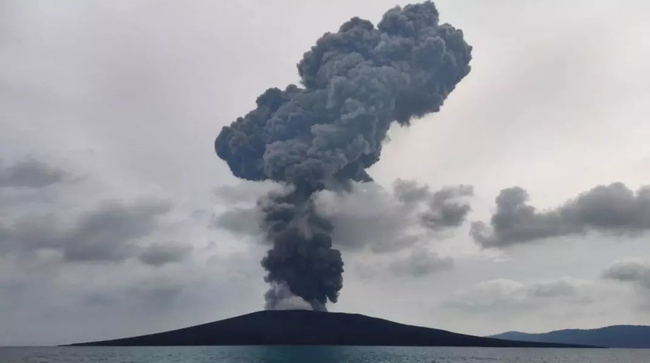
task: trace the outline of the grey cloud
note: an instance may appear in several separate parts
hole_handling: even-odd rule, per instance
[[[465,220],[466,216],[471,209],[469,205],[463,202],[459,201],[459,198],[473,196],[473,187],[461,185],[457,187],[446,187],[434,193],[429,200],[429,209],[421,214],[420,218],[424,226],[436,231],[460,226]]]
[[[335,227],[333,233],[334,244],[343,249],[361,249],[368,248],[375,253],[387,253],[397,251],[427,240],[444,238],[445,234],[463,223],[470,209],[466,199],[472,195],[472,186],[447,186],[438,191],[432,192],[427,185],[420,185],[414,181],[398,180],[393,185],[393,191],[388,191],[373,183],[353,183],[350,189],[344,192],[323,191],[318,194],[315,201],[318,212],[330,219]]]
[[[149,308],[155,306],[165,306],[178,297],[184,290],[188,281],[186,276],[182,276],[176,275],[172,276],[156,275],[152,275],[132,281],[125,281],[125,283],[113,286],[103,286],[101,289],[84,294],[83,298],[86,303],[98,305],[127,304],[143,305]]]
[[[116,304],[118,300],[115,297],[105,293],[97,292],[92,292],[85,295],[82,300],[84,305],[95,307],[95,306],[100,307],[107,307]]]
[[[153,305],[167,305],[181,294],[184,288],[184,285],[176,282],[161,280],[159,279],[154,281],[150,281],[130,289],[131,292],[149,307]]]
[[[389,266],[389,269],[397,276],[422,277],[427,276],[433,273],[446,270],[450,270],[453,266],[453,259],[449,257],[440,257],[437,253],[421,248],[413,250],[408,257],[392,262]]]
[[[418,185],[416,181],[412,180],[408,180],[398,179],[393,184],[393,190],[396,197],[401,201],[407,204],[417,203],[423,200],[430,198],[431,194],[430,190],[428,185]]]
[[[115,309],[121,306],[128,309],[135,309],[144,308],[149,310],[159,308],[165,308],[171,305],[184,291],[185,285],[179,281],[157,277],[140,279],[137,281],[127,281],[126,283],[115,286],[103,286],[95,291],[86,292],[79,297],[81,303],[88,307],[110,310]]]
[[[604,271],[602,275],[603,278],[624,282],[637,284],[637,285],[650,290],[650,262],[639,260],[626,260],[624,261],[618,261]]]
[[[544,298],[561,297],[574,296],[578,293],[579,289],[576,283],[570,280],[564,279],[548,282],[542,282],[530,285],[529,290],[529,295],[536,297]]]
[[[41,188],[66,181],[72,180],[71,174],[64,170],[54,167],[49,164],[34,158],[24,158],[9,164],[5,163],[0,159],[0,187],[27,188]]]
[[[496,199],[497,209],[491,219],[491,228],[482,222],[472,222],[471,233],[476,242],[485,247],[501,247],[556,237],[584,234],[592,230],[609,234],[633,236],[650,229],[650,188],[642,187],[636,193],[619,182],[608,185],[601,185],[579,195],[575,198],[556,208],[540,212],[534,207],[526,204],[530,196],[525,190],[519,187],[504,189]]]
[[[129,202],[86,195],[84,193],[96,187],[92,178],[79,178],[72,172],[54,166],[52,162],[23,157],[9,166],[0,164],[0,186],[32,189],[30,193],[16,192],[12,190],[2,194],[0,212],[7,216],[0,224],[0,248],[3,252],[26,257],[37,251],[46,250],[59,252],[65,261],[120,261],[137,256],[143,263],[158,265],[177,260],[187,253],[187,247],[173,246],[166,244],[152,244],[142,250],[140,240],[153,234],[162,226],[160,222],[175,207],[170,200],[162,198],[141,198]],[[42,188],[56,184],[62,184],[54,190]]]
[[[263,237],[263,232],[260,226],[261,226],[263,216],[259,209],[255,207],[243,208],[245,207],[233,207],[229,209],[213,216],[211,223],[212,228],[222,229],[238,235],[254,237]]]
[[[503,279],[497,279],[479,283],[466,290],[454,292],[443,302],[446,307],[468,311],[488,311],[500,307],[512,307],[517,305],[521,305],[525,303],[525,285],[513,280]]]
[[[179,262],[186,258],[191,251],[191,247],[174,243],[156,243],[146,247],[140,254],[138,258],[142,263],[154,266],[161,266],[170,263]]]
[[[415,232],[411,230],[417,225],[410,205],[405,205],[394,198],[391,193],[374,183],[353,184],[349,192],[340,193],[328,191],[319,192],[315,200],[317,211],[329,219],[335,227],[332,235],[333,243],[343,249],[354,250],[369,248],[374,252],[393,252],[412,245],[419,240],[419,231]]]
[[[129,243],[150,233],[156,229],[159,218],[171,210],[171,202],[162,200],[141,200],[129,205],[116,202],[108,202],[81,217],[76,227],[72,230],[64,233],[64,237],[60,240],[65,241],[63,249],[67,260],[92,261],[118,260],[126,258],[131,247]]]
[[[217,200],[219,211],[213,214],[210,224],[212,228],[224,230],[239,236],[250,237],[263,241],[263,231],[261,227],[263,223],[264,216],[259,207],[260,203],[264,203],[270,194],[280,193],[291,189],[284,185],[269,181],[257,182],[243,181],[236,185],[225,185],[214,188],[213,193]]]
[[[428,185],[419,185],[414,181],[398,179],[393,183],[393,192],[396,198],[404,204],[416,206],[421,203],[426,204],[426,210],[419,212],[418,217],[422,225],[427,228],[435,231],[439,231],[460,226],[464,221],[471,208],[464,199],[473,195],[473,187],[465,185],[451,186],[447,186],[435,192],[431,192]]]
[[[473,286],[468,289],[456,292],[444,301],[444,306],[469,312],[512,311],[519,309],[527,309],[547,304],[551,301],[573,304],[585,304],[593,301],[591,293],[592,282],[568,278],[563,278],[557,280],[525,284],[510,279],[497,279],[482,282]]]
[[[59,251],[63,254],[63,258],[68,261],[119,261],[136,255],[138,251],[135,241],[153,232],[158,226],[159,219],[169,212],[172,206],[169,201],[156,199],[143,199],[128,204],[116,201],[105,202],[75,218],[75,222],[68,226],[53,213],[42,215],[29,215],[25,216],[9,226],[5,226],[0,234],[0,246],[9,249],[9,251],[27,253],[43,249],[47,249]]]
[[[248,181],[243,181],[236,185],[225,185],[219,186],[213,189],[213,193],[220,204],[230,205],[247,204],[255,204],[256,201],[268,194],[272,192],[278,192],[284,189],[284,185],[269,181],[252,182]]]

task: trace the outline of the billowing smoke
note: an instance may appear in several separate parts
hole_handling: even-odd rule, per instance
[[[279,283],[271,283],[271,287],[265,294],[265,301],[266,299],[265,309],[270,310],[325,310],[325,306],[314,306],[300,297],[293,294],[285,282]]]
[[[616,235],[635,235],[650,231],[650,186],[640,188],[636,193],[625,185],[619,182],[608,185],[600,185],[580,194],[562,205],[546,211],[539,211],[527,203],[529,196],[525,190],[519,187],[514,187],[502,190],[496,200],[497,208],[491,219],[491,228],[480,222],[472,223],[471,234],[478,243],[485,247],[501,247],[530,242],[544,239],[583,234],[593,231]]]
[[[344,192],[352,181],[372,181],[365,170],[379,160],[383,141],[393,120],[405,126],[414,118],[438,111],[449,94],[470,70],[471,48],[464,40],[462,31],[438,22],[438,12],[432,2],[390,9],[376,28],[370,21],[354,18],[342,25],[338,32],[325,34],[297,65],[303,87],[290,85],[284,90],[271,88],[257,98],[257,108],[223,129],[215,141],[215,148],[219,157],[226,161],[235,176],[254,181],[271,180],[288,184],[290,192],[270,195],[259,204],[264,215],[262,226],[273,246],[261,263],[267,271],[266,281],[272,284],[272,289],[266,296],[268,309],[277,308],[284,295],[275,293],[279,286],[287,286],[291,293],[307,302],[315,309],[324,309],[327,302],[336,302],[342,283],[343,263],[340,252],[332,247],[333,224],[315,211],[313,193],[325,189]]]
[[[310,304],[314,310],[324,310],[326,301],[337,302],[338,292],[342,287],[343,262],[339,251],[332,248],[332,239],[330,235],[333,227],[329,221],[319,216],[310,197],[313,191],[296,189],[286,194],[273,194],[259,202],[264,216],[264,226],[269,240],[273,242],[273,247],[262,260],[262,265],[268,272],[266,281],[276,285],[286,283],[293,294],[302,298]],[[283,300],[272,300],[277,295],[267,293],[265,296],[267,301],[266,308],[273,308]]]

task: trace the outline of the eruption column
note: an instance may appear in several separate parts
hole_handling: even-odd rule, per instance
[[[433,3],[427,2],[389,10],[377,26],[366,20],[354,18],[342,25],[338,32],[324,34],[298,64],[302,87],[290,85],[284,90],[271,88],[258,97],[256,109],[222,129],[215,142],[215,148],[219,157],[227,162],[234,175],[240,178],[257,181],[269,179],[286,184],[290,191],[280,194],[273,194],[258,203],[265,216],[263,227],[272,246],[261,265],[269,272],[265,279],[273,286],[265,296],[267,309],[283,308],[286,298],[300,297],[314,309],[323,311],[327,302],[336,302],[342,285],[343,262],[339,251],[332,248],[331,231],[335,226],[315,212],[312,196],[318,191],[324,189],[344,191],[351,181],[372,181],[365,170],[379,160],[383,141],[392,122],[409,126],[410,120],[439,110],[447,96],[470,70],[471,48],[463,39],[463,33],[448,24],[439,25],[438,12]]]

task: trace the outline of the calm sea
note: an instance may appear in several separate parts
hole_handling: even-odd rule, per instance
[[[205,363],[209,362],[230,363],[390,363],[454,363],[458,362],[469,363],[481,362],[510,363],[617,363],[650,363],[650,350],[594,349],[552,349],[456,348],[437,347],[433,348],[398,347],[258,347],[245,347],[43,347],[0,348],[0,362],[5,363],[151,363]]]

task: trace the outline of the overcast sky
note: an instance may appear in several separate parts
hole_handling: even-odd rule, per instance
[[[254,230],[252,204],[274,185],[240,182],[214,153],[213,142],[220,129],[254,107],[256,97],[266,89],[298,82],[296,63],[324,32],[335,30],[353,15],[377,22],[396,0],[307,2],[295,0],[267,1],[65,1],[0,1],[0,345],[55,344],[122,337],[193,325],[262,309],[265,286],[260,260],[266,248]],[[647,124],[650,80],[646,67],[650,48],[649,4],[643,1],[438,0],[441,20],[463,30],[473,49],[472,71],[450,96],[440,112],[391,130],[380,161],[368,171],[378,184],[353,197],[372,199],[375,206],[367,216],[336,195],[322,195],[322,209],[356,218],[338,230],[353,233],[359,225],[376,230],[373,240],[348,247],[340,240],[345,265],[344,284],[338,304],[328,305],[331,311],[362,313],[397,321],[481,335],[513,330],[536,332],[565,328],[591,328],[616,324],[650,324],[650,193],[641,187],[650,184],[650,128]],[[474,193],[464,193],[471,208],[463,225],[450,231],[417,234],[417,242],[391,247],[391,231],[413,226],[411,209],[396,211],[390,192],[396,179],[410,180],[436,191],[446,186],[471,185]]]

